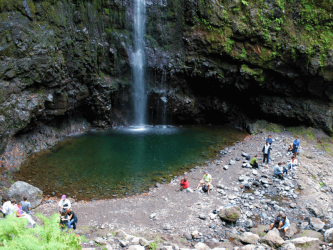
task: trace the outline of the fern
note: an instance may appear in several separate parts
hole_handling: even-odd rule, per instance
[[[2,243],[4,249],[17,250],[15,249],[30,250],[64,250],[71,249],[69,250],[81,249],[80,242],[84,237],[80,238],[75,236],[75,235],[71,230],[67,232],[65,231],[61,231],[59,224],[59,214],[54,214],[49,218],[48,218],[41,214],[36,215],[44,222],[44,226],[35,225],[37,226],[34,228],[26,228],[28,221],[22,218],[18,218],[14,216],[7,216],[5,220],[0,220],[0,243]]]

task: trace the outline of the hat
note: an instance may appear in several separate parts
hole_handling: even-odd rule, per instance
[[[66,199],[66,195],[62,195],[62,199]]]
[[[206,170],[205,173],[208,173],[210,171]]]

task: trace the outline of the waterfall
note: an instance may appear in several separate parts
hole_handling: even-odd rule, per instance
[[[135,44],[134,51],[132,56],[132,60],[133,80],[134,78],[133,87],[133,94],[134,116],[134,121],[135,125],[145,125],[146,121],[147,99],[145,75],[146,69],[145,46],[145,17],[146,13],[145,6],[145,0],[134,0],[134,32]]]

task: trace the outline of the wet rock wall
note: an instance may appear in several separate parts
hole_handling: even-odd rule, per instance
[[[332,133],[332,121],[331,106],[333,93],[332,86],[332,47],[330,27],[333,22],[331,13],[332,5],[329,1],[244,1],[235,0],[207,1],[155,0],[146,2],[147,9],[146,32],[147,75],[150,123],[228,123],[251,130],[251,122],[258,118],[289,124],[304,124],[321,128],[328,133]],[[130,124],[132,120],[131,85],[132,77],[130,56],[133,46],[133,1],[93,0],[89,1],[73,0],[14,0],[9,2],[1,0],[0,8],[0,152],[4,150],[9,140],[18,135],[28,133],[43,125],[57,127],[60,121],[70,121],[74,118],[83,118],[95,126],[103,128],[119,124]]]

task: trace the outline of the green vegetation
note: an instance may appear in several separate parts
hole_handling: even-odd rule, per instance
[[[158,249],[158,245],[154,242],[150,242],[152,243],[149,243],[149,249],[152,250],[157,250]]]
[[[44,222],[44,226],[40,226],[38,225],[34,228],[24,228],[28,223],[26,219],[18,218],[14,216],[7,216],[5,220],[0,220],[0,241],[3,245],[3,249],[26,249],[37,250],[41,249],[46,250],[71,249],[72,250],[77,249],[81,249],[80,241],[86,239],[83,237],[76,237],[74,233],[71,230],[67,232],[65,231],[62,232],[59,225],[59,214],[53,214],[49,219],[41,214],[36,215]]]

